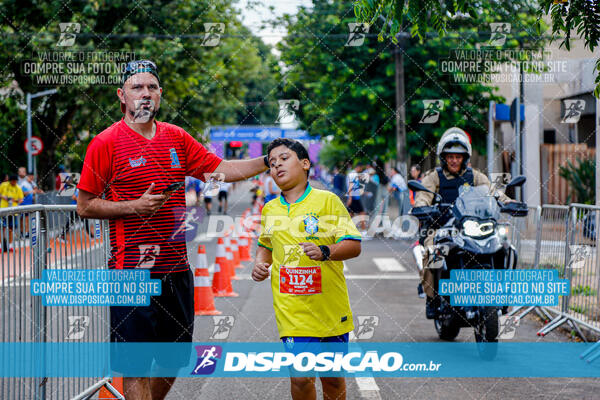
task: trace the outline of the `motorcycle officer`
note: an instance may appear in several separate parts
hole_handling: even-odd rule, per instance
[[[472,151],[471,145],[467,135],[461,128],[453,127],[444,132],[437,147],[437,153],[441,166],[427,172],[421,182],[423,186],[442,197],[441,203],[453,204],[459,195],[459,187],[464,185],[475,186],[485,185],[489,187],[491,183],[485,174],[468,166]],[[423,243],[425,249],[423,253],[423,267],[421,271],[421,283],[426,295],[426,317],[433,320],[436,315],[436,310],[439,305],[439,297],[435,292],[434,279],[434,273],[428,264],[433,243],[435,233],[429,233]],[[434,194],[423,191],[416,192],[414,207],[432,206],[434,198]],[[502,193],[498,193],[498,199],[503,202],[509,202],[514,201]],[[446,222],[448,217],[443,214],[441,218],[446,220],[438,221],[440,227]]]

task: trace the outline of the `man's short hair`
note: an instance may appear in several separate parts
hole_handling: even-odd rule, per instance
[[[310,160],[308,152],[304,146],[298,141],[286,138],[277,138],[270,142],[267,148],[267,157],[269,158],[271,151],[275,148],[283,145],[293,151],[297,154],[298,159],[303,160],[301,159],[306,159]],[[309,171],[307,171],[307,176],[309,175]],[[312,168],[312,162],[311,165]]]

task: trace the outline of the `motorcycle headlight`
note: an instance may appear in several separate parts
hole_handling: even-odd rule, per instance
[[[509,236],[510,231],[508,225],[498,225],[498,231],[499,235],[502,239],[507,240]]]
[[[473,220],[467,220],[463,222],[463,231],[465,235],[475,238],[481,238],[489,235],[494,232],[495,227],[493,222],[484,222],[480,223],[479,221]]]

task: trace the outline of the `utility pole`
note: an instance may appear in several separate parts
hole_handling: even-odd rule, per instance
[[[403,177],[407,178],[407,164],[406,141],[406,128],[405,105],[404,65],[403,50],[401,46],[402,40],[401,33],[397,36],[398,42],[394,47],[395,70],[395,87],[396,109],[396,166]]]
[[[36,98],[57,93],[57,89],[51,89],[43,91],[32,94],[30,93],[26,93],[27,115],[27,139],[30,143],[32,136],[32,127],[31,104],[31,100]],[[37,166],[30,151],[27,154],[27,166],[28,172],[33,172],[37,177]]]

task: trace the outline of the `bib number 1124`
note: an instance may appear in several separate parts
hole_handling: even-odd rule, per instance
[[[292,267],[280,266],[280,293],[284,293],[298,295],[306,295],[322,293],[321,284],[321,266],[307,267]]]

